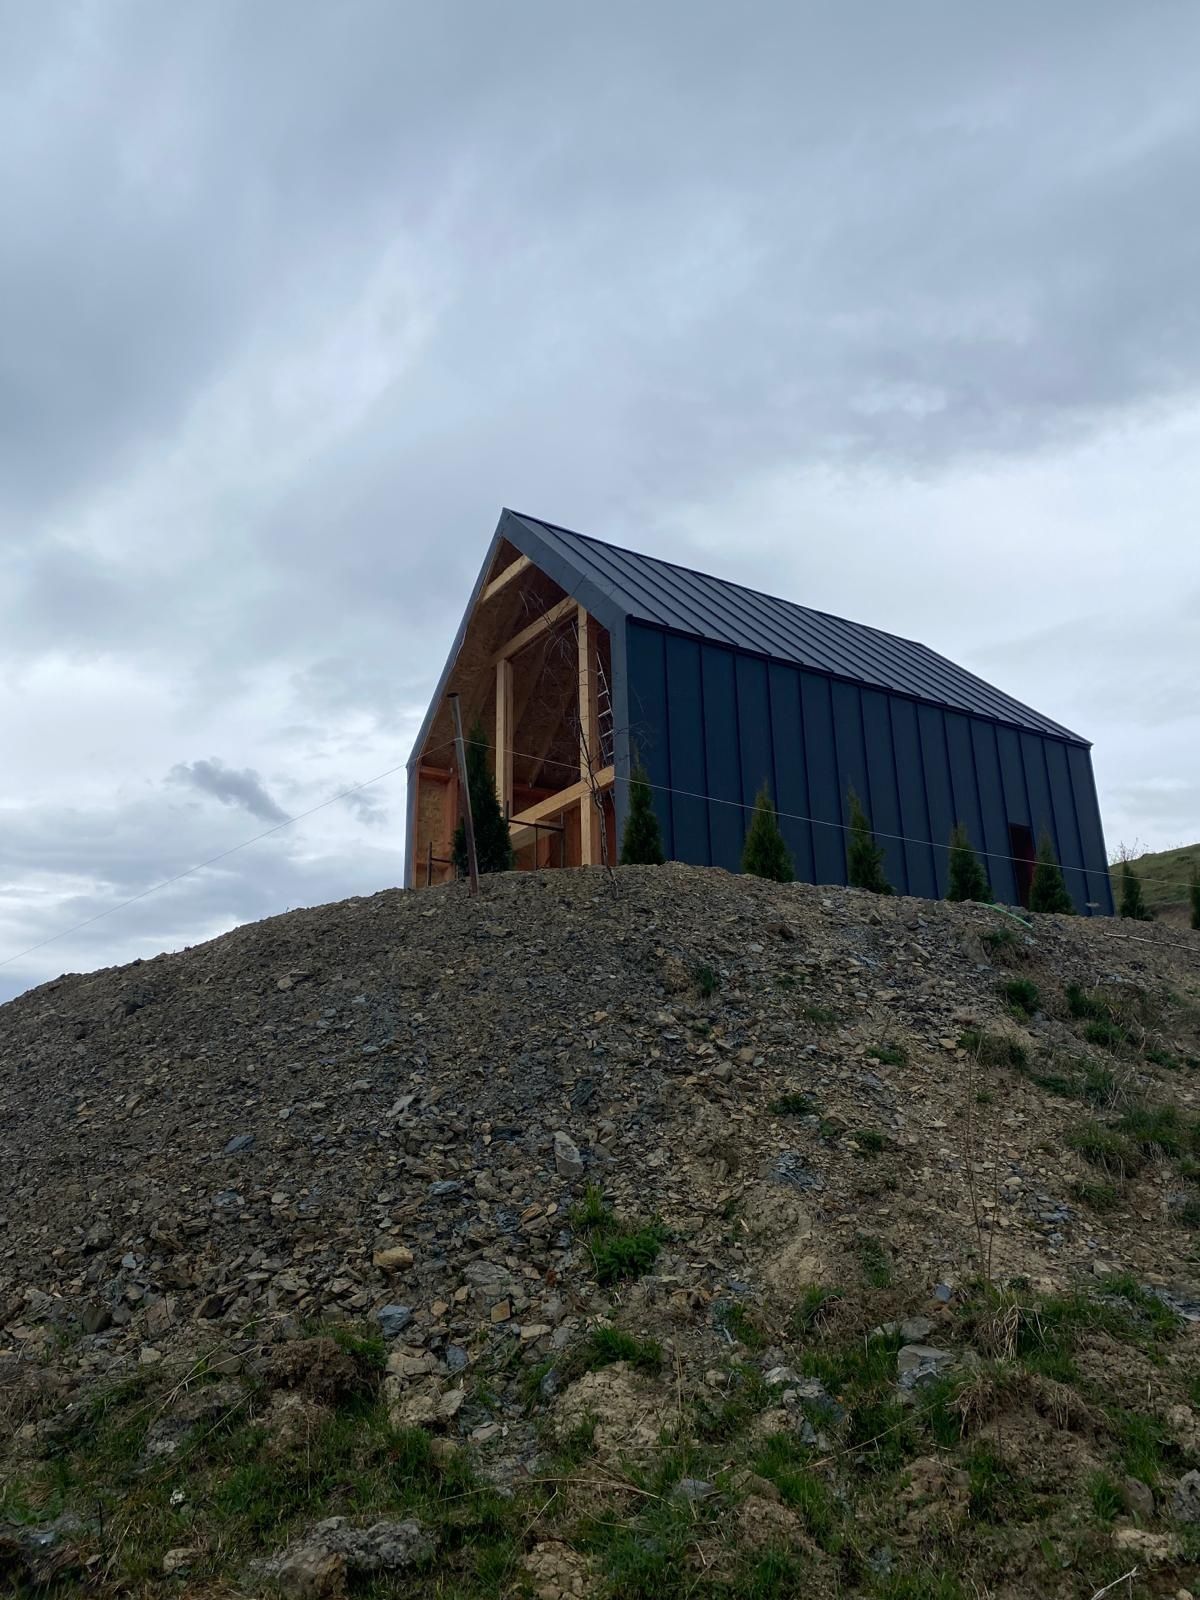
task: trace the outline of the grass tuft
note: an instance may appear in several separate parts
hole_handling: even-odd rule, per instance
[[[1041,997],[1037,986],[1028,978],[1014,978],[1001,983],[998,987],[999,992],[1011,1009],[1020,1016],[1031,1017],[1041,1008]]]
[[[1025,1068],[1028,1058],[1026,1049],[1017,1041],[1002,1035],[985,1033],[971,1028],[960,1035],[958,1042],[960,1048],[975,1056],[983,1066],[1001,1068]]]
[[[818,1109],[815,1102],[807,1095],[797,1092],[789,1092],[780,1096],[769,1104],[768,1109],[772,1114],[802,1117],[817,1115]]]
[[[661,1368],[663,1353],[661,1344],[655,1339],[639,1339],[621,1330],[611,1327],[602,1327],[591,1330],[584,1347],[583,1357],[586,1370],[595,1370],[620,1362],[625,1362],[642,1371],[656,1375]]]

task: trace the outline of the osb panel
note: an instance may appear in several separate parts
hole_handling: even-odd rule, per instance
[[[429,846],[432,841],[434,856],[443,856],[447,854],[445,847],[448,802],[451,791],[451,786],[425,778],[417,777],[416,840],[413,857],[413,869],[414,881],[417,886],[425,886],[427,879]],[[433,883],[443,882],[452,874],[452,869],[434,864]]]

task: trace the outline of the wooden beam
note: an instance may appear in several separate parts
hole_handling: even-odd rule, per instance
[[[448,769],[441,768],[422,764],[417,771],[420,778],[443,784],[451,782],[454,774]]]
[[[486,602],[500,592],[532,565],[530,557],[522,555],[501,572],[497,577],[487,584],[480,594],[480,603]]]
[[[590,800],[593,785],[586,781],[580,781],[540,801],[518,813],[510,819],[512,827],[516,828],[523,824],[540,822],[579,803],[586,796]],[[611,786],[614,780],[614,768],[610,765],[595,773],[596,787],[601,791]]]
[[[513,637],[494,654],[492,663],[510,659],[543,635],[548,637],[555,625],[564,617],[578,609],[578,602],[569,596],[550,608],[540,617]]]
[[[495,782],[502,813],[507,814],[511,811],[513,795],[513,669],[511,660],[506,659],[496,662]]]
[[[578,612],[578,716],[581,777],[587,781],[597,771],[599,763],[596,656],[597,637],[595,623],[581,605]],[[600,830],[601,816],[593,798],[593,784],[588,781],[586,794],[581,803],[581,865],[597,865],[602,860]]]

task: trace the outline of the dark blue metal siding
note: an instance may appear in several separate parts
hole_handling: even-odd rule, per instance
[[[627,631],[627,669],[629,674],[630,738],[631,752],[645,769],[653,789],[655,808],[663,834],[664,849],[668,859],[674,858],[673,825],[670,796],[673,781],[671,771],[665,661],[666,634],[630,625]]]
[[[1106,854],[1090,753],[1076,746],[1066,746],[1067,758],[1076,815],[1080,827],[1084,859],[1088,868],[1086,879],[1089,900],[1097,905],[1102,913],[1111,914],[1114,910],[1111,880],[1106,868]]]
[[[887,878],[898,892],[909,893],[907,861],[901,835],[905,832],[901,820],[898,783],[889,712],[889,697],[875,690],[863,689],[861,693],[862,720],[870,795],[870,817],[879,842],[884,848]]]
[[[972,718],[971,734],[982,816],[982,837],[973,837],[972,842],[985,866],[995,897],[1003,903],[1013,904],[1017,900],[1015,875],[1010,857],[1010,844],[995,726]]]
[[[834,770],[838,777],[841,819],[845,825],[849,822],[848,791],[853,788],[869,816],[872,806],[862,728],[861,699],[858,686],[834,680],[831,684],[831,698],[835,757]],[[838,844],[844,856],[848,836],[844,830]],[[846,873],[844,865],[838,881],[846,881]]]
[[[1060,861],[1067,886],[1078,911],[1086,912],[1089,897],[1078,823],[1065,746],[1057,741],[1041,740],[1042,750],[1048,779]]]
[[[1022,825],[1033,828],[1019,736],[1015,730],[998,726],[995,731],[1001,768],[1005,812],[1009,825]]]
[[[1056,853],[1061,861],[1061,848],[1058,841],[1048,775],[1041,740],[1021,732],[1019,740],[1032,816],[1032,828],[1036,843],[1040,843],[1043,833],[1049,834]]]
[[[708,793],[704,731],[703,690],[700,662],[701,647],[696,641],[667,634],[665,653],[667,696],[670,708],[669,751],[673,790],[670,799],[675,857],[696,864],[710,864],[709,827],[709,802],[704,798]]]
[[[909,893],[926,897],[936,897],[937,885],[934,848],[929,842],[931,837],[928,805],[916,706],[914,702],[892,696],[890,700],[890,718],[900,794],[901,832],[905,837],[906,879]]]
[[[804,671],[801,675],[801,693],[805,732],[806,756],[813,826],[815,882],[844,883],[846,873],[842,807],[842,794],[837,763],[829,680]]]
[[[771,662],[769,669],[772,739],[774,751],[776,789],[774,799],[780,818],[780,826],[793,859],[796,877],[802,881],[814,881],[812,825],[806,820],[811,814],[805,756],[805,741],[800,690],[800,673],[789,666]]]
[[[773,796],[776,788],[766,660],[737,652],[734,658],[740,740],[742,796],[746,805],[751,806],[764,782]],[[750,816],[747,811],[743,821],[748,829]]]
[[[918,707],[918,721],[921,738],[921,751],[929,810],[930,830],[929,836],[933,849],[937,897],[945,896],[948,884],[948,852],[945,848],[954,825],[954,800],[947,745],[944,714],[937,708],[923,705]]]
[[[744,840],[739,729],[733,651],[701,646],[701,660],[705,715],[705,744],[708,779],[710,852],[711,865],[739,871]]]
[[[815,673],[631,622],[627,631],[629,737],[649,770],[668,855],[738,871],[754,796],[765,777],[769,783],[799,879],[837,884],[846,882],[845,799],[852,784],[859,793],[885,854],[888,877],[898,890],[934,898],[947,890],[949,834],[961,820],[987,867],[996,897],[1011,904],[1016,897],[1008,831],[1010,823],[1049,828],[1079,910],[1090,900],[1110,910],[1102,836],[1088,754],[1082,749]]]
[[[948,712],[945,717],[947,747],[950,765],[955,821],[964,825],[973,844],[977,847],[982,843],[983,828],[980,796],[969,718]]]

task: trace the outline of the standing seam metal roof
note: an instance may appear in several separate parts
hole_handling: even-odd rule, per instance
[[[919,643],[818,611],[662,560],[609,544],[510,510],[501,520],[501,531],[520,548],[520,524],[584,579],[611,598],[614,605],[629,618],[990,719],[1085,746],[1087,741]],[[525,550],[537,564],[538,550]]]

